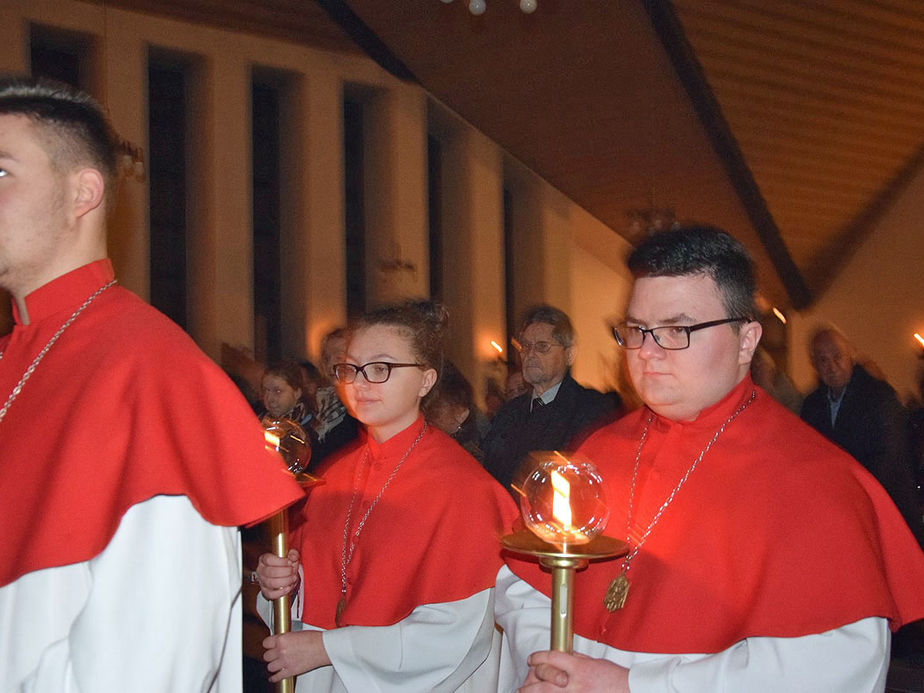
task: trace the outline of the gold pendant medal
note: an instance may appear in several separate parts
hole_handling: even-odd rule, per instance
[[[743,412],[756,398],[756,389],[754,389],[746,401],[741,404],[716,431],[712,437],[691,464],[657,511],[636,543],[631,553],[624,559],[621,572],[609,585],[603,600],[604,607],[611,613],[624,607],[630,586],[627,574],[630,564],[644,544],[664,512],[670,505],[689,477],[729,424]],[[642,432],[636,454],[630,487],[627,514],[627,543],[630,543],[635,492],[642,450],[648,435],[649,428],[654,419],[654,413],[650,412]]]
[[[630,585],[625,569],[614,579],[613,579],[608,588],[603,601],[605,608],[611,613],[624,607],[627,597]]]

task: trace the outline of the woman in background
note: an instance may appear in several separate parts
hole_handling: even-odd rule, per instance
[[[314,408],[312,402],[303,396],[305,389],[300,366],[293,362],[281,362],[270,366],[265,370],[262,380],[262,396],[265,409],[260,418],[266,424],[266,420],[275,420],[286,418],[296,422],[309,433]]]

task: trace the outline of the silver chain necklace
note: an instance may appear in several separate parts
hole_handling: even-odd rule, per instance
[[[61,326],[49,340],[25,371],[20,379],[13,389],[0,411],[0,421],[1,423],[10,407],[20,393],[25,383],[32,375],[39,364],[53,345],[84,310],[103,292],[118,281],[114,279],[98,289],[80,306],[74,312]],[[1,361],[5,352],[0,352]]]
[[[340,628],[342,614],[346,604],[347,582],[346,572],[351,563],[359,536],[370,514],[384,493],[411,452],[415,449],[427,430],[428,425],[425,421],[422,429],[416,438],[400,459],[360,520],[350,540],[348,549],[347,545],[353,509],[359,491],[358,484],[358,477],[368,458],[370,452],[367,447],[354,475],[354,487],[344,527],[341,555],[340,575],[341,579],[341,596],[337,604],[335,615],[335,625]]]
[[[623,607],[627,597],[630,585],[627,574],[634,559],[663,514],[699,463],[731,422],[747,408],[756,397],[756,390],[752,390],[749,398],[735,410],[716,432],[692,463],[657,511],[633,549],[623,560],[620,573],[610,584],[604,597],[604,605],[608,611],[612,612]],[[632,513],[634,502],[634,496],[641,454],[654,414],[650,413],[641,436],[635,460],[627,512],[627,543],[630,543],[630,534],[632,523]]]

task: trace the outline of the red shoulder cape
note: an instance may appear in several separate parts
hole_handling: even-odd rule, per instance
[[[509,494],[467,453],[444,433],[429,427],[415,450],[407,458],[368,517],[361,532],[347,573],[348,583],[347,605],[342,618],[342,625],[380,626],[397,623],[419,605],[457,601],[493,586],[501,561],[500,539],[518,514]],[[314,488],[294,523],[290,545],[300,550],[306,584],[302,621],[326,629],[335,627],[334,616],[341,593],[341,550],[348,507],[357,481],[360,489],[352,515],[350,534],[424,424],[422,416],[414,424],[380,445],[365,434],[323,472],[324,484]],[[358,469],[367,450],[365,468]]]
[[[668,653],[718,652],[749,636],[793,637],[823,632],[872,616],[888,618],[893,629],[924,616],[924,555],[883,488],[856,462],[758,389],[756,399],[723,433],[680,490],[633,561],[629,573],[631,585],[625,608],[610,615],[602,604],[609,582],[620,573],[621,559],[595,563],[575,577],[575,633],[623,650]],[[702,413],[695,422],[678,423],[655,416],[642,452],[633,517],[632,542],[644,532],[658,508],[717,429],[756,388],[748,377],[722,401]],[[604,475],[612,515],[606,533],[621,539],[626,537],[626,510],[635,456],[648,409],[644,408],[597,432],[581,448]],[[512,570],[548,595],[549,575],[512,555],[506,561]]]
[[[303,495],[276,454],[265,452],[261,427],[233,384],[174,323],[129,292],[115,285],[99,295],[51,347],[0,423],[0,506],[5,509],[3,540],[0,544],[0,587],[31,571],[89,560],[105,548],[129,507],[158,495],[185,495],[208,522],[229,527],[260,521]],[[102,260],[75,270],[47,284],[25,298],[31,324],[22,324],[14,307],[17,322],[11,334],[0,339],[0,397],[4,401],[36,355],[79,305],[113,276],[110,261]]]

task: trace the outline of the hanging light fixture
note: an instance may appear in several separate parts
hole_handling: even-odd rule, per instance
[[[468,8],[471,14],[478,16],[484,14],[486,10],[486,0],[468,0]],[[538,0],[519,0],[519,7],[522,12],[526,14],[532,14],[537,8],[538,4]],[[454,0],[440,0],[447,4]]]

